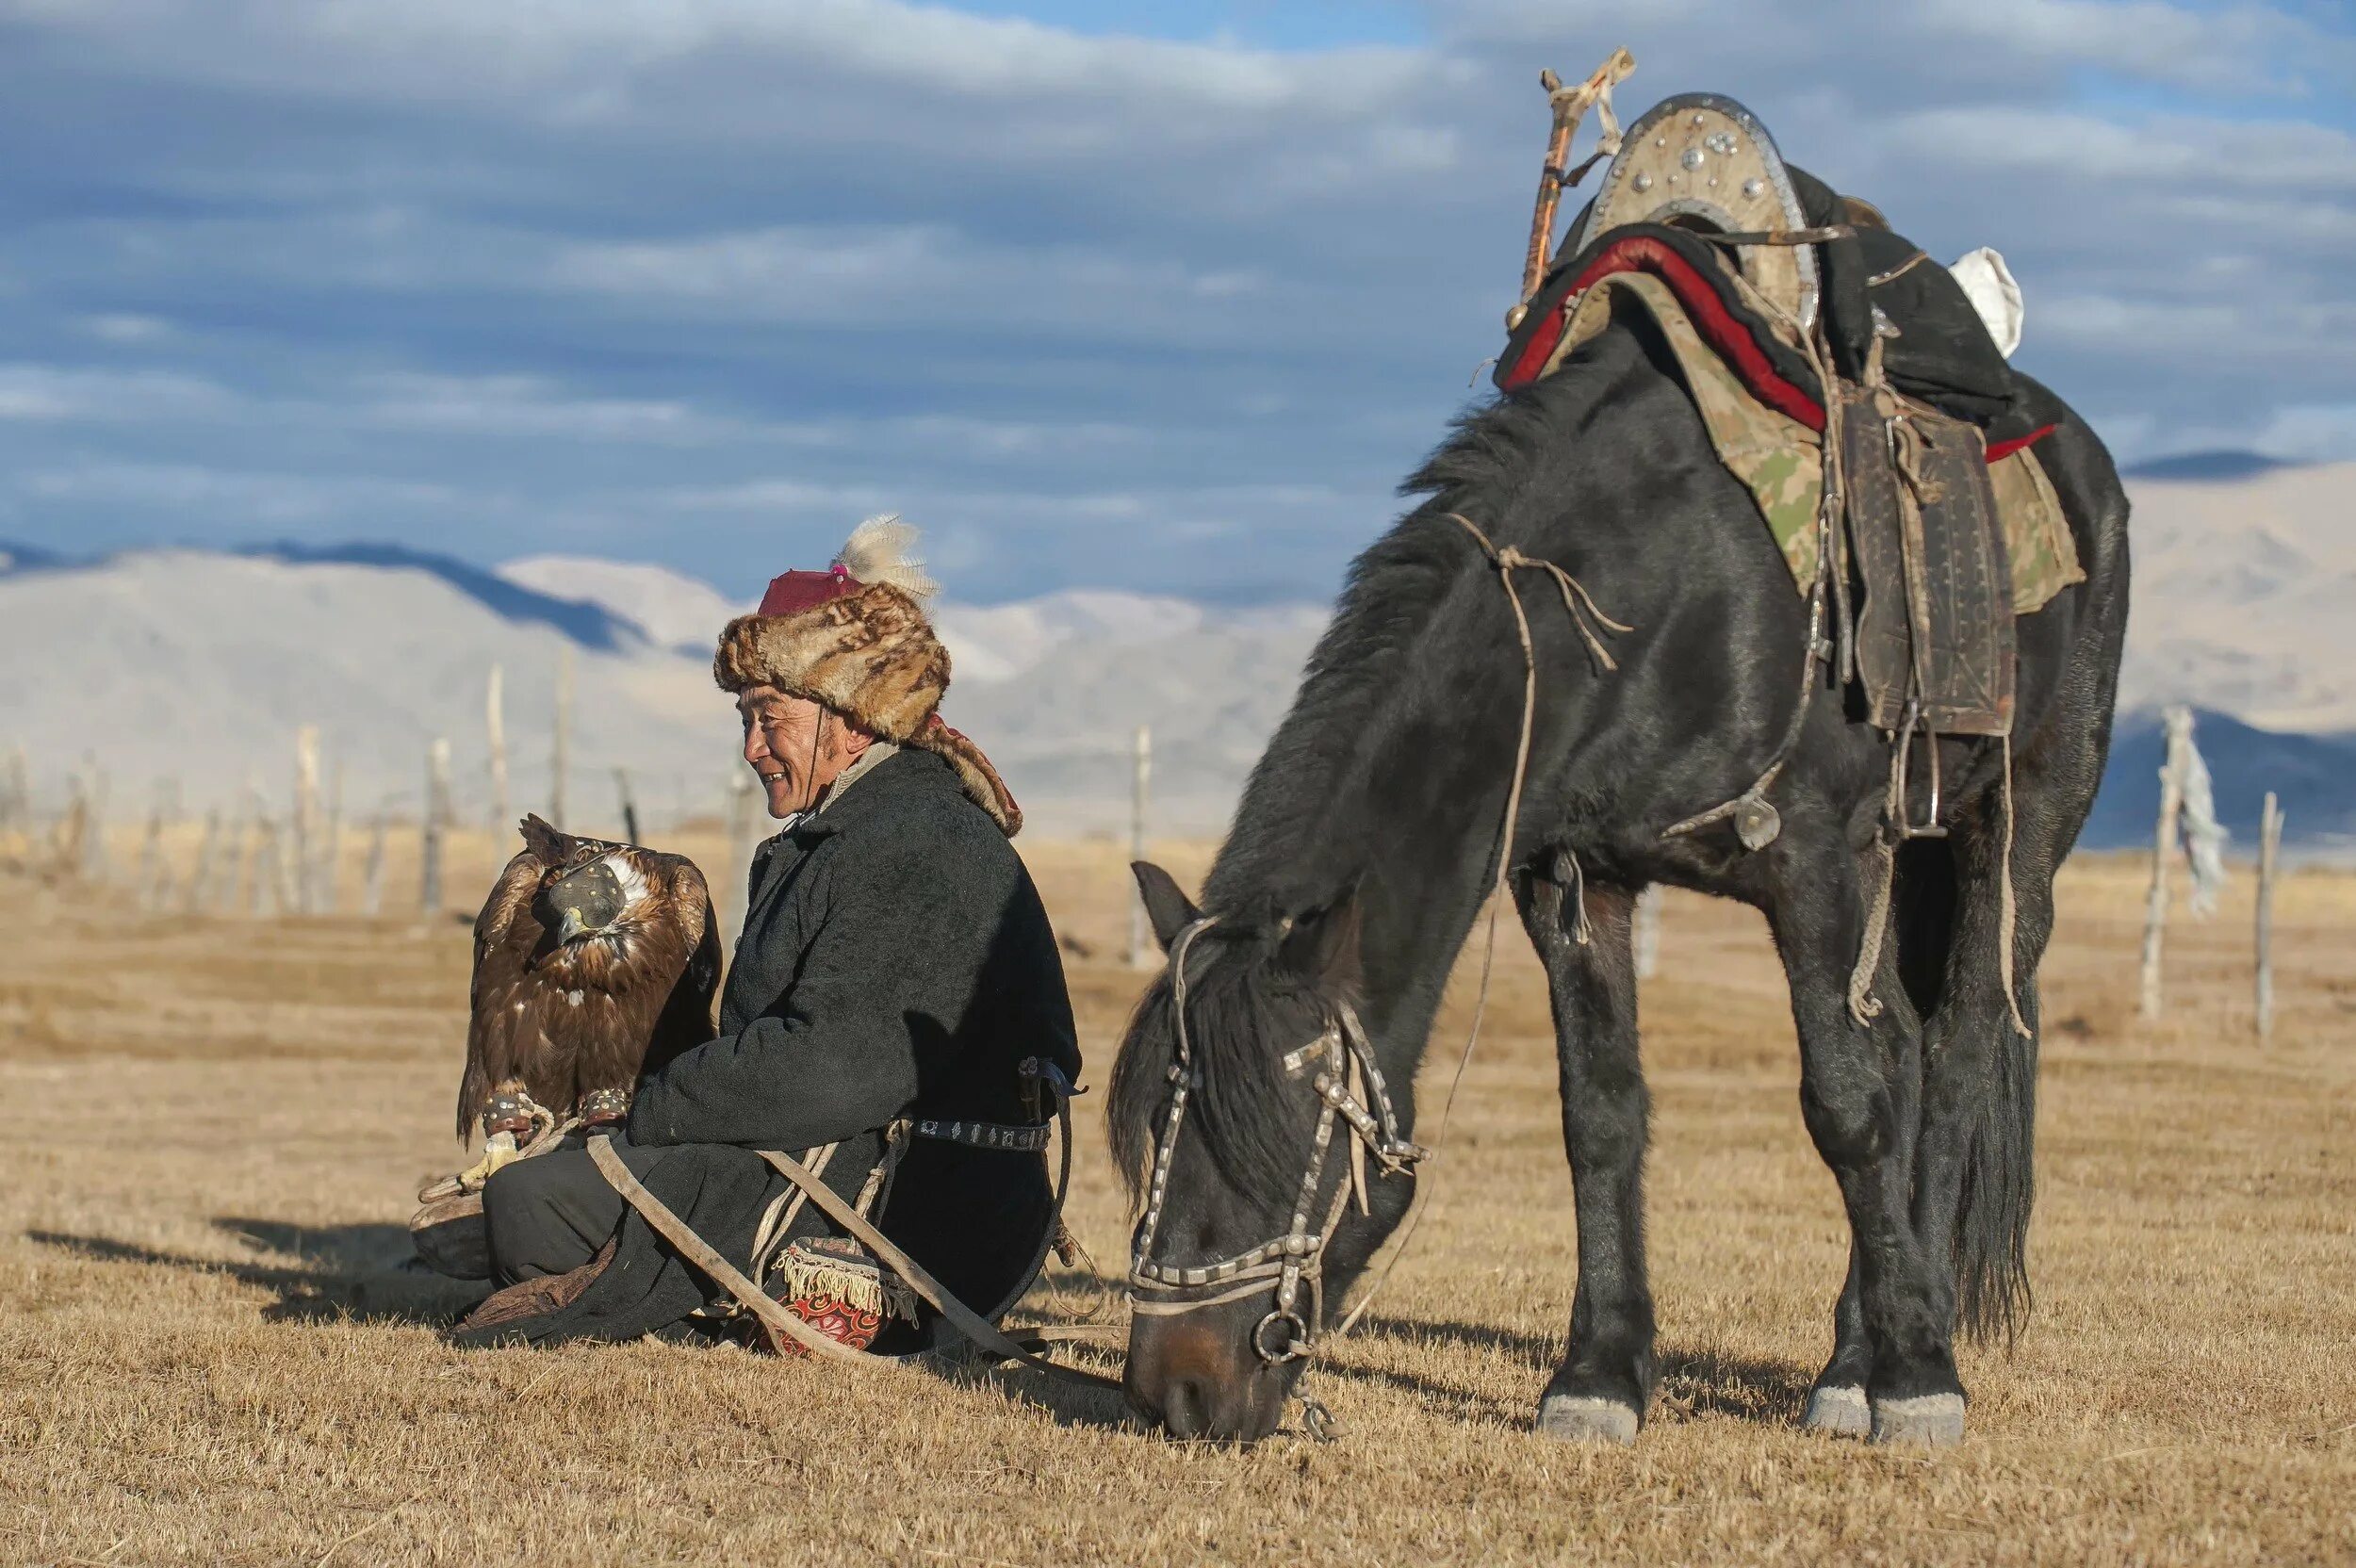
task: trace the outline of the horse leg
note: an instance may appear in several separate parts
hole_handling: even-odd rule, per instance
[[[1857,1309],[1869,1355],[1865,1382],[1871,1432],[1877,1441],[1956,1442],[1963,1432],[1964,1407],[1952,1348],[1953,1283],[1946,1268],[1932,1267],[1912,1226],[1906,1082],[1920,1048],[1920,1021],[1898,976],[1891,945],[1886,942],[1876,986],[1879,1014],[1862,1026],[1850,1015],[1847,982],[1865,929],[1865,906],[1857,862],[1836,839],[1809,846],[1789,832],[1782,851],[1788,874],[1768,912],[1790,985],[1802,1052],[1802,1107],[1808,1132],[1838,1182],[1851,1227]]]
[[[1951,939],[1954,880],[1944,841],[1920,841],[1902,846],[1893,879],[1892,927],[1876,984],[1877,996],[1902,985],[1919,1019],[1936,1003]],[[1835,1309],[1835,1348],[1812,1386],[1802,1423],[1808,1429],[1862,1438],[1871,1432],[1871,1413],[1866,1393],[1872,1358],[1862,1302],[1860,1256],[1853,1242],[1844,1285]],[[1894,1042],[1906,1054],[1887,1064],[1903,1163],[1912,1171],[1917,1151],[1923,1065],[1928,1039],[1917,1031]],[[1939,1252],[1928,1252],[1935,1266]]]
[[[1655,1386],[1655,1320],[1644,1254],[1642,1171],[1647,1137],[1648,1100],[1639,1055],[1631,938],[1632,889],[1590,885],[1584,891],[1590,940],[1578,942],[1575,917],[1566,920],[1566,887],[1548,876],[1527,873],[1514,882],[1520,916],[1546,972],[1556,1033],[1564,1136],[1574,1183],[1579,1268],[1566,1354],[1542,1396],[1537,1421],[1541,1432],[1564,1440],[1634,1441]]]

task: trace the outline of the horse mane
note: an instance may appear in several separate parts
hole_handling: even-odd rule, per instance
[[[1348,804],[1366,793],[1365,737],[1385,731],[1417,681],[1437,678],[1419,656],[1446,592],[1472,562],[1470,541],[1437,514],[1452,510],[1502,519],[1543,456],[1562,442],[1572,406],[1591,403],[1599,378],[1564,372],[1461,415],[1436,450],[1399,488],[1402,496],[1428,498],[1353,561],[1333,618],[1315,647],[1290,710],[1251,774],[1230,831],[1205,883],[1203,905],[1220,921],[1197,940],[1189,969],[1187,1034],[1201,1083],[1190,1098],[1189,1129],[1198,1127],[1216,1168],[1238,1192],[1285,1195],[1299,1179],[1301,1095],[1285,1093],[1280,1056],[1323,1029],[1333,1003],[1274,961],[1284,922],[1339,899],[1356,875]],[[1114,1066],[1105,1118],[1113,1153],[1134,1201],[1140,1197],[1169,1095],[1168,1070],[1175,1059],[1170,981],[1166,972],[1148,988],[1132,1015]]]
[[[1200,1133],[1216,1167],[1242,1193],[1288,1196],[1300,1178],[1305,1099],[1284,1093],[1283,1053],[1312,1039],[1326,1027],[1333,1004],[1276,961],[1277,937],[1272,927],[1229,927],[1222,922],[1195,940],[1188,964],[1187,1037],[1198,1081],[1190,1092],[1188,1128]],[[1106,1116],[1113,1154],[1134,1202],[1140,1199],[1170,1087],[1169,1070],[1176,1061],[1171,980],[1166,972],[1148,988],[1133,1014],[1113,1070]]]
[[[1502,544],[1513,534],[1501,527],[1545,457],[1560,450],[1578,413],[1593,401],[1600,377],[1579,374],[1577,360],[1557,374],[1459,415],[1440,445],[1399,488],[1403,498],[1425,498],[1351,562],[1334,615],[1306,663],[1293,705],[1249,776],[1229,834],[1205,882],[1204,906],[1221,912],[1256,904],[1272,906],[1277,916],[1321,906],[1337,892],[1352,868],[1302,853],[1333,839],[1336,803],[1363,794],[1364,737],[1383,732],[1433,677],[1422,654],[1447,590],[1471,564],[1475,547],[1446,513],[1472,514]],[[1614,331],[1581,349],[1581,359],[1625,335]]]

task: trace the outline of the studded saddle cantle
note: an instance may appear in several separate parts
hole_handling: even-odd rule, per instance
[[[1773,138],[1744,106],[1714,93],[1671,96],[1644,114],[1629,129],[1594,200],[1564,247],[1564,255],[1577,255],[1606,232],[1630,223],[1648,222],[1705,229],[1721,234],[1785,233],[1810,228],[1802,202]],[[1817,255],[1812,246],[1755,244],[1734,247],[1743,277],[1770,302],[1805,329],[1815,321],[1820,291]]]

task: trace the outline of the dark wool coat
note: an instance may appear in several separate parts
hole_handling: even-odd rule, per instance
[[[688,1051],[639,1089],[627,1129],[630,1144],[679,1147],[644,1178],[649,1190],[742,1269],[764,1209],[787,1185],[752,1152],[843,1144],[825,1176],[836,1190],[854,1197],[880,1146],[875,1132],[900,1116],[1028,1122],[1018,1065],[1032,1054],[1055,1061],[1076,1082],[1081,1065],[1058,949],[1035,887],[1008,841],[937,755],[909,749],[885,759],[829,805],[761,846],[750,868],[748,914],[722,995],[719,1037]],[[1043,1157],[914,1139],[900,1165],[880,1220],[882,1230],[972,1307],[988,1314],[1023,1282],[1049,1223],[1050,1185]],[[461,1340],[629,1338],[672,1328],[718,1293],[632,1213],[625,1216],[614,1258],[570,1307]],[[794,1233],[816,1233],[826,1222],[807,1204]]]

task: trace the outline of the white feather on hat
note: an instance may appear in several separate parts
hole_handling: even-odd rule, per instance
[[[856,527],[832,563],[862,585],[889,584],[921,602],[938,596],[941,586],[924,570],[924,561],[908,554],[919,539],[919,531],[895,514],[869,517]]]

